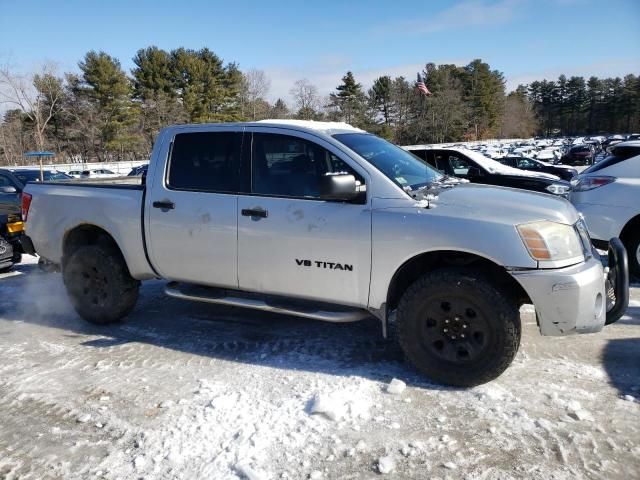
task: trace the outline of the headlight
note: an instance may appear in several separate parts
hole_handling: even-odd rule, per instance
[[[540,261],[560,261],[580,257],[584,258],[582,245],[574,226],[547,221],[541,221],[518,225],[517,229],[524,243],[533,259]]]
[[[568,193],[571,189],[570,186],[565,185],[561,184],[552,184],[548,186],[547,185],[546,190],[549,192],[553,194],[560,195],[564,195]]]
[[[577,231],[581,241],[585,257],[590,258],[592,255],[592,244],[590,236],[585,222],[581,216],[575,225],[576,231]]]

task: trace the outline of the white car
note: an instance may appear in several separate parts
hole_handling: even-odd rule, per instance
[[[630,272],[640,279],[640,141],[627,141],[619,144],[612,148],[611,155],[582,172],[573,182],[573,190],[570,196],[570,200],[585,218],[589,232],[597,246],[604,247],[610,238],[619,237],[623,242],[628,252]]]
[[[81,172],[80,178],[86,179],[87,178],[113,178],[121,176],[110,170],[106,169],[95,169],[93,170],[86,170]]]
[[[68,175],[76,179],[81,177],[83,171],[81,170],[72,170],[67,172]]]
[[[539,151],[535,157],[535,158],[541,161],[543,161],[554,164],[560,157],[556,149],[547,149],[549,148]]]

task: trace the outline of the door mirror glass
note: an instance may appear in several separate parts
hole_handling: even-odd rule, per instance
[[[358,194],[355,176],[350,174],[326,174],[320,178],[319,185],[320,198],[325,200],[344,201],[349,201],[355,199]]]
[[[17,189],[15,187],[11,186],[1,186],[0,189],[0,193],[10,194],[17,193]]]

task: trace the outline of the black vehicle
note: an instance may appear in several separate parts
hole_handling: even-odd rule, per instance
[[[496,160],[499,162],[510,167],[536,172],[541,172],[555,175],[566,181],[571,181],[578,173],[576,169],[565,165],[554,165],[530,158],[524,157],[505,157]]]
[[[469,180],[469,182],[523,189],[566,196],[570,190],[570,183],[548,174],[540,172],[527,172],[506,166],[479,153],[465,149],[437,149],[425,148],[423,149],[409,149],[410,152],[422,159],[446,175],[452,176]]]
[[[24,186],[20,180],[13,175],[11,171],[0,169],[0,272],[8,270],[15,264],[20,262],[23,251],[19,240],[24,236],[24,229],[21,217],[21,194]]]
[[[133,176],[140,177],[146,175],[146,174],[148,170],[148,164],[144,165],[142,165],[135,167],[129,172],[127,176]]]

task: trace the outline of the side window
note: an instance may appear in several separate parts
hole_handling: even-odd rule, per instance
[[[412,150],[409,152],[420,158],[423,160],[428,160],[427,154],[427,150],[426,150],[420,149],[422,150]]]
[[[241,133],[233,132],[194,132],[177,134],[174,139],[169,162],[169,169],[167,181],[169,188],[180,190],[236,193],[240,190],[240,153]]]
[[[293,136],[274,134],[254,133],[252,146],[252,192],[260,194],[295,197],[319,198],[319,181],[324,175],[334,173],[344,173],[353,174],[360,183],[364,184],[362,178],[353,171],[347,164],[327,150],[312,142]]]
[[[519,159],[518,162],[518,168],[527,169],[538,169],[538,165],[535,163],[525,158],[523,159]]]
[[[449,155],[449,161],[452,169],[455,175],[464,177],[467,176],[469,170],[471,166],[469,162],[462,158],[453,155]]]
[[[3,187],[14,186],[12,182],[9,179],[9,178],[3,175],[0,175],[0,187]]]
[[[447,173],[447,168],[445,155],[441,153],[434,153],[433,156],[429,155],[429,162],[432,166],[438,170],[443,173]]]

